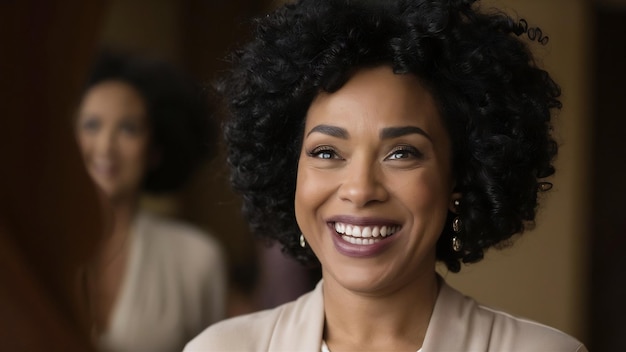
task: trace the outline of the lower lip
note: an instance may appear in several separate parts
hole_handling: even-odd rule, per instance
[[[334,245],[338,252],[346,256],[353,257],[369,257],[374,256],[384,251],[394,240],[396,234],[392,235],[372,244],[364,245],[352,244],[342,239],[340,234],[335,231],[334,226],[329,224],[329,226]]]

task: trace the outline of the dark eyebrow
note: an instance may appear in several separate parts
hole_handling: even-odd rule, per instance
[[[346,129],[339,127],[327,125],[318,125],[314,127],[308,132],[307,137],[314,132],[317,132],[325,134],[331,136],[343,139],[348,139],[349,135],[348,131]]]
[[[428,139],[432,142],[430,135],[420,128],[415,126],[404,126],[400,127],[388,127],[383,129],[380,133],[380,139],[388,139],[395,138],[403,136],[410,134],[418,134],[422,135]]]

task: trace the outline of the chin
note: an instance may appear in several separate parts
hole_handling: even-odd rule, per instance
[[[380,270],[372,271],[370,267],[360,266],[362,267],[348,267],[341,270],[333,270],[332,273],[328,272],[324,274],[325,279],[329,277],[343,287],[353,292],[368,293],[374,293],[388,288],[394,285],[394,280],[391,280],[391,275],[387,272]]]

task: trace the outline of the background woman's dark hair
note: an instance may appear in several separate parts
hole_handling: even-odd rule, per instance
[[[333,92],[339,89],[359,66],[390,65],[397,74],[416,74],[428,88],[436,100],[453,144],[453,169],[457,189],[463,196],[459,209],[462,225],[463,250],[457,254],[451,247],[451,214],[437,245],[437,257],[453,272],[460,271],[460,262],[479,262],[487,248],[506,242],[513,235],[521,232],[534,221],[541,179],[554,173],[552,161],[557,152],[557,145],[551,137],[551,109],[560,108],[560,89],[544,70],[537,67],[522,37],[544,43],[548,40],[536,29],[529,30],[525,20],[517,21],[502,12],[480,12],[473,0],[430,1],[425,0],[365,1],[335,0],[303,0],[285,6],[258,20],[255,38],[232,55],[233,70],[219,85],[232,115],[224,124],[233,187],[243,195],[244,211],[254,232],[261,236],[281,241],[286,251],[303,262],[315,262],[315,256],[309,248],[301,248],[298,242],[299,232],[294,213],[296,174],[305,117],[311,101],[319,91]]]
[[[182,186],[200,162],[213,156],[217,141],[217,127],[212,117],[212,111],[208,98],[208,92],[183,72],[167,62],[132,55],[107,49],[102,51],[94,63],[84,89],[85,92],[101,82],[112,80],[122,81],[134,87],[141,95],[147,108],[149,122],[152,133],[152,147],[158,156],[158,164],[147,171],[142,185],[143,190],[152,193],[172,192]]]

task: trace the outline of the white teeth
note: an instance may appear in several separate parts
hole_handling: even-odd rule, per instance
[[[341,236],[343,240],[352,244],[363,245],[369,245],[373,244],[382,240],[383,239],[377,238],[379,239],[367,238],[357,238],[345,235]]]
[[[334,226],[336,232],[343,235],[342,238],[348,242],[355,244],[372,244],[400,230],[400,226],[375,226],[371,227],[367,226],[357,226],[336,222]]]

